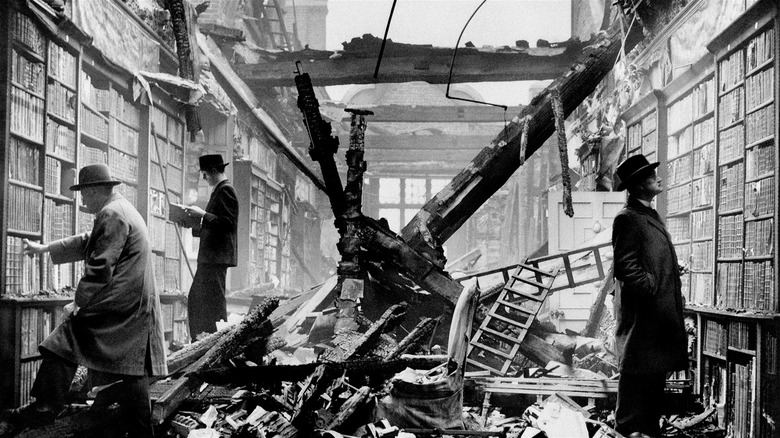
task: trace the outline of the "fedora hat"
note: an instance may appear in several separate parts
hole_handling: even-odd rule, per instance
[[[70,187],[70,190],[75,191],[88,187],[103,185],[113,186],[121,183],[121,181],[116,180],[111,177],[109,167],[105,164],[100,163],[85,166],[79,171],[78,178],[78,183]]]
[[[207,155],[199,156],[199,166],[201,170],[212,168],[222,168],[222,169],[230,163],[224,163],[222,155],[218,154],[211,154]]]
[[[642,176],[648,172],[653,170],[658,167],[661,163],[650,163],[644,155],[640,154],[629,157],[618,165],[615,172],[618,179],[618,183],[616,187],[617,192],[625,189],[626,185],[638,177]]]

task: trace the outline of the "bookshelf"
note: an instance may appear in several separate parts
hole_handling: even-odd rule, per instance
[[[705,57],[666,87],[666,150],[663,174],[665,192],[661,197],[660,203],[665,204],[666,227],[672,239],[680,263],[688,265],[690,273],[682,277],[682,292],[687,304],[708,305],[712,300],[714,246],[715,150],[715,81],[712,57]]]
[[[3,146],[0,150],[0,176],[2,183],[2,213],[0,217],[0,254],[4,268],[0,281],[0,315],[4,338],[0,343],[0,361],[7,371],[0,379],[0,407],[14,407],[29,400],[29,389],[40,361],[36,346],[59,323],[62,306],[71,300],[74,288],[83,271],[83,262],[54,265],[48,257],[28,257],[22,255],[22,240],[26,238],[40,242],[48,242],[92,229],[94,216],[82,210],[78,193],[69,190],[82,166],[99,162],[108,164],[114,176],[123,181],[115,189],[136,206],[147,222],[163,208],[150,203],[153,197],[152,185],[159,182],[150,151],[150,108],[136,103],[131,87],[133,75],[105,62],[101,54],[87,44],[74,29],[64,27],[50,33],[52,23],[42,26],[34,14],[28,14],[26,5],[12,4],[0,10],[0,20],[8,37],[0,40],[0,84],[5,92],[0,94],[0,104],[3,108],[0,125]],[[180,295],[181,275],[181,253],[173,225],[165,221],[168,207],[165,203],[162,231],[153,242],[157,247],[155,255],[158,290],[170,292],[173,298],[167,298],[172,318],[165,336],[169,342],[186,340],[186,308]],[[155,108],[162,108],[157,137],[164,152],[165,169],[172,201],[182,202],[184,164],[184,129],[177,102],[156,88],[153,93]]]
[[[735,436],[777,436],[767,414],[777,412],[777,324],[775,320],[779,310],[777,281],[777,179],[778,175],[777,110],[777,5],[770,1],[761,1],[754,4],[710,43],[707,48],[715,55],[716,106],[715,111],[715,252],[713,296],[697,303],[705,307],[702,335],[712,340],[702,354],[706,369],[718,369],[719,376],[709,373],[703,377],[702,388],[712,388],[719,381],[726,395],[717,399],[728,434]],[[713,344],[724,355],[713,354]]]
[[[239,210],[237,231],[239,236],[249,236],[249,239],[238,239],[238,266],[231,270],[233,288],[238,289],[250,287],[254,284],[268,281],[264,276],[272,274],[281,279],[283,241],[281,243],[283,186],[268,176],[265,171],[252,161],[233,161],[234,186],[239,199],[249,199],[248,208],[243,206]]]
[[[182,266],[181,261],[182,253],[175,225],[168,220],[168,204],[165,191],[167,185],[169,201],[181,204],[184,184],[184,127],[179,116],[170,112],[170,108],[162,108],[158,103],[150,110],[150,120],[155,132],[150,132],[149,157],[149,192],[148,203],[149,207],[148,224],[152,247],[156,280],[161,289],[169,293],[182,291]]]

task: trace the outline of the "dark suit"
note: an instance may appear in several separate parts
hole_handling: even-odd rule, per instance
[[[652,436],[660,435],[658,421],[660,417],[665,379],[668,372],[687,368],[687,336],[685,330],[678,260],[670,237],[655,210],[646,206],[630,196],[626,206],[615,218],[613,228],[614,268],[616,283],[616,302],[617,316],[616,339],[621,375],[619,385],[616,419],[618,432],[626,435],[637,430]]]
[[[193,339],[200,333],[212,333],[216,331],[216,322],[227,317],[225,294],[227,267],[236,266],[237,256],[237,219],[239,206],[235,190],[229,180],[223,180],[214,189],[205,210],[205,214],[200,227],[193,228],[193,236],[200,237],[197,269],[188,298],[188,311],[190,334]]]

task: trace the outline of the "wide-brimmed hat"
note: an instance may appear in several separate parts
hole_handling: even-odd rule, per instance
[[[616,187],[617,192],[625,189],[627,184],[639,177],[644,175],[658,167],[661,163],[650,163],[644,155],[640,154],[629,157],[617,166],[615,173],[618,179],[618,183]]]
[[[210,154],[199,157],[199,166],[201,170],[212,168],[224,169],[229,163],[224,163],[222,155],[218,154]]]
[[[101,164],[96,164],[84,166],[79,172],[78,177],[78,183],[70,187],[70,190],[75,191],[88,187],[104,185],[114,186],[122,182],[111,178],[109,167],[105,164],[99,163]]]

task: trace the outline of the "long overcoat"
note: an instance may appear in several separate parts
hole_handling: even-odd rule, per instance
[[[647,206],[630,196],[625,208],[619,212],[614,221],[612,241],[614,252],[614,270],[616,282],[616,301],[617,317],[616,340],[620,372],[638,374],[661,373],[687,368],[687,337],[684,324],[682,295],[678,261],[671,238],[655,210]]]
[[[236,192],[229,180],[224,180],[217,184],[212,193],[205,209],[206,213],[203,217],[202,223],[200,227],[193,228],[193,236],[200,238],[197,264],[208,264],[232,266],[237,266],[237,218],[239,210],[239,205]]]
[[[52,262],[60,263],[84,260],[84,274],[77,286],[74,300],[80,308],[78,314],[64,321],[39,346],[63,358],[91,369],[111,373],[140,376],[145,374],[145,360],[150,359],[152,375],[167,375],[167,370],[163,342],[162,313],[154,279],[148,231],[142,215],[123,197],[115,192],[97,212],[92,231],[53,242],[50,247]]]

